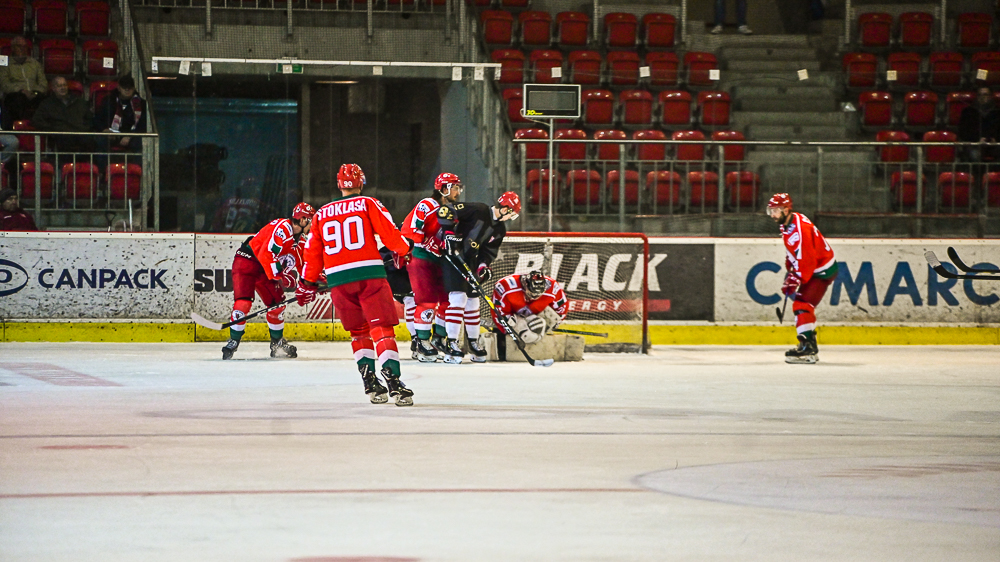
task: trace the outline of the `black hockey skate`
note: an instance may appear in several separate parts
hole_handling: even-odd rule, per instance
[[[438,360],[438,350],[426,340],[417,339],[416,342],[416,349],[414,352],[418,361],[423,362],[434,362]]]
[[[790,350],[785,353],[785,359],[786,363],[801,364],[815,364],[818,360],[818,347],[815,338],[801,338],[796,348]]]
[[[413,394],[412,390],[408,389],[399,379],[398,375],[394,374],[384,367],[382,374],[388,387],[388,392],[390,397],[394,398],[396,406],[412,406],[413,402],[412,398]]]
[[[443,359],[445,363],[454,364],[461,364],[464,358],[464,353],[457,339],[448,338],[446,344],[446,351]]]
[[[372,367],[368,365],[359,365],[359,369],[364,385],[364,389],[372,404],[383,404],[388,402],[388,389],[381,384]]]
[[[480,340],[473,340],[469,339],[469,347],[471,354],[471,361],[474,363],[484,363],[487,361],[488,351],[480,344]]]
[[[293,358],[297,358],[297,351],[296,347],[288,343],[286,339],[282,337],[282,338],[276,340],[272,339],[270,345],[271,350],[270,355],[273,358],[283,358],[281,357]]]
[[[415,360],[419,360],[419,355],[417,339],[413,338],[411,341],[410,350],[411,348],[411,357]]]
[[[441,356],[446,356],[448,352],[446,338],[438,334],[433,334],[430,342],[432,346],[436,349]],[[443,359],[439,355],[438,360]]]
[[[222,349],[223,356],[222,357],[223,360],[228,360],[232,358],[235,352],[238,348],[241,340],[229,339],[225,345]]]

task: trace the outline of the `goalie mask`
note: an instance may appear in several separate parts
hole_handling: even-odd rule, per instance
[[[546,280],[540,271],[535,270],[521,276],[522,285],[525,292],[526,300],[530,302],[539,298],[544,292],[546,288]]]

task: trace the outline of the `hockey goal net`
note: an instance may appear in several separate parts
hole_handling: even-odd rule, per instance
[[[647,348],[647,267],[649,256],[648,239],[641,234],[577,233],[543,233],[509,232],[505,237],[497,258],[492,265],[494,283],[506,275],[525,273],[537,269],[554,278],[562,285],[569,301],[568,317],[560,328],[606,333],[608,337],[585,336],[587,352],[644,352]],[[484,302],[482,318],[485,326],[492,327],[489,310]]]

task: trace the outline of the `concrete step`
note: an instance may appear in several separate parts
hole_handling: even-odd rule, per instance
[[[748,161],[756,163],[789,164],[800,164],[807,163],[814,166],[816,162],[817,147],[770,147],[752,146],[745,157]],[[844,150],[834,150],[838,147],[823,147],[823,163],[836,164],[869,165],[873,159],[873,154],[856,149]]]
[[[836,99],[836,95],[828,87],[809,83],[809,81],[796,81],[781,85],[738,85],[733,87],[732,94],[744,99],[759,98],[771,98],[783,96],[793,96],[801,98],[817,98]]]
[[[839,111],[838,102],[832,94],[827,98],[813,97],[784,96],[769,98],[738,98],[734,104],[737,110],[752,112],[777,112],[790,113],[824,111]]]
[[[732,121],[741,127],[746,126],[763,126],[772,125],[795,126],[821,126],[844,127],[847,121],[844,113],[838,111],[830,112],[769,112],[747,111],[734,111],[731,115]]]
[[[717,35],[692,33],[689,37],[688,50],[718,52],[724,49],[732,49],[745,47],[752,48],[810,48],[808,35],[753,35],[747,36],[735,34],[725,34]]]
[[[730,61],[743,60],[814,60],[818,59],[815,49],[810,48],[780,47],[776,48],[772,47],[726,47],[720,50],[719,55],[721,59]]]
[[[834,141],[847,140],[850,136],[844,126],[803,126],[781,125],[754,125],[746,128],[745,136],[750,140],[787,140],[820,141]]]
[[[731,60],[725,64],[725,70],[732,72],[738,72],[746,75],[768,73],[794,73],[801,69],[805,69],[812,73],[820,71],[820,62],[816,60],[803,60]]]

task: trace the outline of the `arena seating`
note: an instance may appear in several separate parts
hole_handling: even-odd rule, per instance
[[[680,203],[680,198],[682,186],[682,182],[680,174],[674,171],[666,170],[661,170],[657,171],[652,171],[647,173],[645,187],[647,192],[652,194],[653,202],[659,207],[667,206],[673,208],[678,208]]]
[[[579,143],[559,143],[555,145],[556,147],[556,153],[558,161],[584,161],[587,157],[587,144]],[[586,132],[581,129],[558,129],[555,133],[554,139],[570,139],[585,140],[588,138]]]
[[[879,161],[883,163],[895,163],[908,162],[910,159],[910,147],[906,145],[889,145],[876,147],[879,155]],[[879,142],[909,142],[912,138],[904,131],[885,130],[877,132],[875,140]]]
[[[641,144],[636,146],[636,159],[641,160],[662,161],[666,159],[666,144]],[[648,140],[652,141],[661,140],[666,140],[667,136],[663,131],[657,130],[640,130],[633,133],[632,138],[635,140]]]
[[[16,35],[23,35],[27,30],[27,12],[24,2],[20,0],[2,0],[0,3],[0,33]]]
[[[639,173],[634,170],[626,170],[624,174],[625,187],[624,200],[625,205],[637,205],[639,201]],[[621,170],[614,169],[607,172],[606,181],[607,189],[610,195],[610,201],[612,205],[617,205],[620,199],[620,184],[622,176]]]
[[[571,193],[574,205],[583,206],[595,206],[600,204],[601,186],[601,174],[595,170],[581,169],[575,169],[567,172],[566,180],[567,186]]]
[[[728,196],[727,203],[730,210],[754,210],[756,203],[759,199],[760,183],[760,178],[758,174],[750,171],[735,171],[725,174],[725,185]]]
[[[944,172],[939,175],[937,183],[941,206],[946,208],[942,210],[953,212],[966,210],[970,204],[970,197],[972,182],[972,175],[966,172]]]
[[[32,199],[35,197],[36,168],[34,162],[23,162],[21,165],[20,178],[21,176],[21,198],[25,200]],[[37,169],[40,173],[39,191],[41,199],[46,200],[52,200],[54,191],[54,178],[55,174],[53,164],[43,161]]]
[[[114,200],[135,199],[139,198],[141,189],[142,169],[139,165],[132,163],[127,164],[119,163],[113,163],[108,166],[106,173],[109,195],[110,199]]]
[[[618,161],[620,158],[620,149],[618,144],[608,143],[603,143],[598,145],[597,154],[597,159],[607,161]],[[611,129],[609,130],[597,130],[592,137],[596,140],[624,140],[628,138],[624,131]]]

